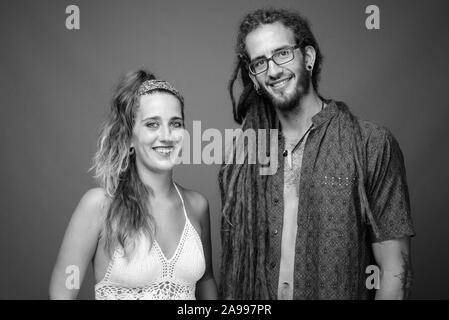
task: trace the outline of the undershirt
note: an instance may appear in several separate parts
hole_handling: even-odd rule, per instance
[[[308,133],[308,131],[299,146],[291,153],[298,141],[297,139],[293,140],[285,138],[285,146],[288,151],[288,155],[284,157],[284,211],[282,231],[280,269],[279,273],[278,296],[279,300],[293,300],[294,276],[294,270],[295,252],[297,228],[297,216],[299,199],[298,194],[299,185],[304,148]]]

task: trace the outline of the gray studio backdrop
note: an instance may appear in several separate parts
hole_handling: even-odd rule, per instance
[[[0,5],[1,122],[0,193],[0,299],[46,299],[50,276],[64,232],[73,211],[84,192],[95,184],[88,170],[95,150],[98,131],[107,110],[112,91],[120,74],[145,65],[159,76],[174,83],[185,94],[187,126],[191,130],[193,120],[202,120],[202,130],[209,128],[235,128],[226,87],[233,68],[236,30],[243,13],[264,6],[272,5],[299,10],[311,20],[312,26],[325,57],[320,89],[324,96],[346,101],[358,116],[389,127],[399,141],[405,156],[413,213],[417,236],[413,241],[413,259],[416,276],[413,298],[449,298],[448,207],[448,168],[449,158],[447,121],[449,113],[446,97],[448,84],[449,29],[447,19],[447,1],[315,1],[116,1],[2,1]],[[221,206],[217,181],[218,165],[181,165],[175,172],[177,181],[204,194],[210,201],[215,274],[218,280],[221,250],[219,232]],[[380,9],[380,30],[367,30],[365,7],[375,3]],[[66,6],[76,4],[80,9],[80,30],[66,30]],[[94,282],[91,269],[80,292],[80,299],[92,298]]]

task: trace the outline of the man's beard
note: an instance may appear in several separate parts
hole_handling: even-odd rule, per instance
[[[303,97],[309,92],[311,81],[308,73],[305,67],[305,64],[303,60],[299,79],[296,87],[291,97],[280,99],[274,96],[267,91],[265,87],[261,90],[262,96],[278,110],[282,112],[288,112],[294,110],[300,103]]]

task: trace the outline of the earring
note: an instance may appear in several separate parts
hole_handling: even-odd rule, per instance
[[[130,147],[129,152],[129,156],[133,155],[135,152],[135,151],[134,147]]]
[[[257,94],[260,95],[260,87],[254,83],[254,88]]]
[[[308,71],[312,71],[313,67],[312,65],[307,65],[306,68]]]

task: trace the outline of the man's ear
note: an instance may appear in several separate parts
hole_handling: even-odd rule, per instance
[[[314,47],[312,46],[306,46],[304,50],[305,64],[306,66],[310,65],[312,68],[313,69],[315,62],[316,56],[316,52]]]

